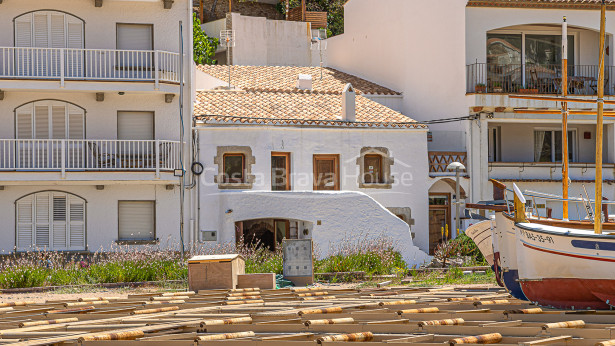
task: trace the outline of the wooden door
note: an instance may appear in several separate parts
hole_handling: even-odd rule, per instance
[[[450,240],[452,233],[452,229],[450,223],[450,209],[451,193],[429,193],[429,200],[429,254],[433,255],[436,248],[445,238]],[[443,227],[445,230],[448,224],[449,231],[448,236],[442,234]]]
[[[339,177],[339,155],[314,155],[314,190],[340,190]]]

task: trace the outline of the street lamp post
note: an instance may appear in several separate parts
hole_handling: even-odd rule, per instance
[[[458,234],[461,227],[460,210],[460,204],[461,206],[460,197],[460,172],[466,169],[462,163],[458,162],[452,162],[446,167],[447,171],[455,171],[456,181],[455,194],[456,192],[456,202],[455,200],[456,208],[456,234]]]

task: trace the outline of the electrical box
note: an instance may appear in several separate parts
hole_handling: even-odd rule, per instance
[[[200,241],[202,242],[213,241],[217,241],[217,231],[213,230],[201,230],[200,233]]]

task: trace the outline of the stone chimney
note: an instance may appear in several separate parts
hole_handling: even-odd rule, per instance
[[[297,88],[299,89],[308,90],[312,90],[312,76],[308,74],[300,74],[298,75]]]
[[[352,85],[349,82],[345,87],[342,94],[342,121],[352,122],[356,121],[356,93]]]

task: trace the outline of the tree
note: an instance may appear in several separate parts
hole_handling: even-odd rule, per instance
[[[327,31],[327,37],[330,37],[344,33],[344,6],[345,0],[306,0],[306,11],[312,11],[327,12],[328,16],[327,20],[328,24]],[[286,0],[282,0],[277,6],[278,11],[283,14],[285,14],[286,4]],[[301,5],[301,0],[290,0],[289,8],[294,8]]]
[[[197,15],[193,13],[193,41],[194,59],[195,63],[200,64],[204,64],[213,65],[218,62],[214,59],[217,48],[219,44],[219,39],[214,37],[208,37],[202,29],[201,27],[201,23]]]

